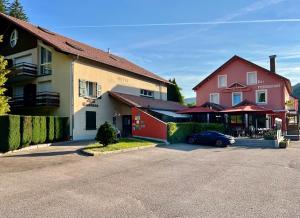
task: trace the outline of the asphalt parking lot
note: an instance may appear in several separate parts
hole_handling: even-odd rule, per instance
[[[300,144],[294,144],[286,150],[239,147],[223,148],[215,148],[180,144],[96,157],[86,157],[76,151],[84,145],[78,143],[71,146],[59,146],[12,154],[0,157],[0,217],[169,217],[300,217]]]

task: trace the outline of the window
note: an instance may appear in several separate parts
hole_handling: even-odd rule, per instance
[[[232,95],[232,104],[233,106],[238,104],[242,102],[242,92],[233,92]]]
[[[231,114],[230,119],[231,124],[242,124],[243,123],[243,119],[242,115],[232,115]]]
[[[218,86],[219,88],[226,87],[227,87],[227,75],[219,75],[218,78]]]
[[[16,45],[18,40],[18,34],[17,30],[13,30],[10,37],[10,44],[13,49]]]
[[[94,111],[86,111],[86,130],[96,130],[96,112]]]
[[[256,103],[265,104],[267,103],[267,90],[256,90]]]
[[[92,82],[83,80],[79,80],[79,96],[82,97],[99,98],[101,95],[101,86],[96,83],[97,82]]]
[[[257,84],[257,72],[247,72],[247,85],[253,85]]]
[[[140,95],[146,97],[154,98],[154,92],[152,91],[147,90],[143,89],[140,90]]]
[[[43,75],[48,75],[52,73],[52,54],[50,50],[45,48],[46,47],[41,47],[41,51],[40,64],[40,74]]]
[[[210,102],[212,103],[219,104],[219,93],[211,93],[210,96]]]

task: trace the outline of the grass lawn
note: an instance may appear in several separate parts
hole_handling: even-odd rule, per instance
[[[129,138],[123,138],[125,139],[120,139],[118,143],[109,145],[105,147],[102,144],[96,143],[90,145],[83,149],[86,150],[84,151],[95,153],[100,153],[110,151],[120,150],[124,149],[140,147],[155,145],[159,143],[160,142],[156,142],[148,140],[144,140]]]

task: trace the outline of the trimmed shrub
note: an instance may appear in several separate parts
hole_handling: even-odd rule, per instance
[[[20,128],[21,134],[21,147],[26,147],[30,145],[32,141],[32,117],[30,116],[22,116],[21,119],[21,124]]]
[[[54,118],[55,122],[54,121],[55,125],[55,141],[61,141],[63,138],[63,122],[61,117],[56,117]]]
[[[55,134],[55,130],[54,117],[52,116],[48,116],[47,119],[47,141],[49,142],[53,142],[54,140]]]
[[[16,115],[2,115],[4,116],[0,116],[0,149],[3,153],[4,152],[15,150],[19,148],[21,142],[20,127],[20,116]]]
[[[276,140],[277,138],[277,131],[275,130],[268,130],[268,131],[263,134],[265,135],[263,135],[265,140]]]
[[[187,137],[191,134],[209,130],[212,131],[216,131],[224,133],[225,132],[225,128],[224,124],[212,123],[197,123],[193,122],[181,123],[171,123],[173,122],[167,124],[168,128],[167,132],[168,136],[168,142],[173,143],[185,142]]]
[[[45,116],[41,116],[40,119],[40,143],[45,143],[47,138],[47,131],[46,118]]]
[[[41,137],[40,132],[41,124],[40,117],[38,116],[32,116],[32,144],[39,144],[41,140],[40,137]]]
[[[116,131],[114,129],[108,122],[105,122],[104,124],[99,127],[95,140],[97,141],[104,146],[108,146],[107,145],[116,143],[117,141]]]

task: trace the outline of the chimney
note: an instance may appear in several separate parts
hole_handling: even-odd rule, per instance
[[[108,48],[107,51],[108,54],[110,54],[110,48]]]
[[[270,71],[274,73],[276,73],[276,55],[272,55],[268,57],[270,58]]]

